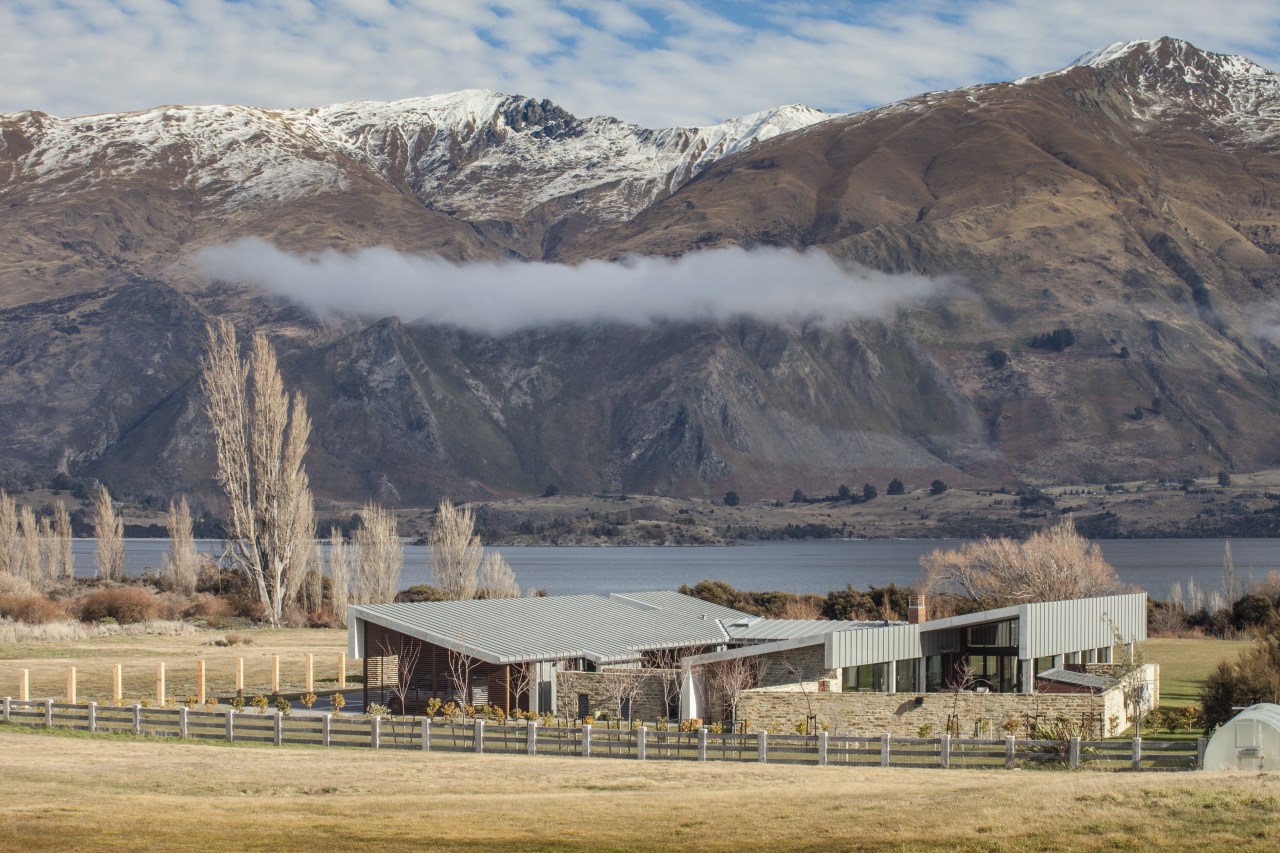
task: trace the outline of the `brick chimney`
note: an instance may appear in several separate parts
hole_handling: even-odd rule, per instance
[[[907,618],[909,624],[919,624],[927,621],[926,597],[922,594],[911,596]]]

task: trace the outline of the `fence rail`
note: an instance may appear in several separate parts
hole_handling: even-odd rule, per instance
[[[757,733],[714,733],[704,727],[693,731],[546,726],[535,723],[445,722],[415,718],[369,718],[267,714],[250,712],[144,708],[139,705],[119,707],[61,703],[45,700],[25,701],[3,698],[3,721],[10,724],[198,740],[409,750],[625,758],[646,760],[722,761],[915,768],[1024,768],[1159,771],[1192,770],[1202,768],[1206,741],[1089,740],[965,739],[944,735],[934,738],[848,736]]]

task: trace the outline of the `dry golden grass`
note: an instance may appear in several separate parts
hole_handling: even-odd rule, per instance
[[[390,850],[413,849],[593,850],[888,849],[928,850],[1273,849],[1280,841],[1280,776],[1261,774],[1122,774],[1015,771],[899,770],[647,762],[595,759],[228,746],[30,733],[0,726],[0,772],[7,782],[0,806],[0,849]]]
[[[234,691],[235,658],[245,658],[246,695],[270,691],[271,655],[281,655],[282,690],[302,690],[305,680],[305,654],[314,653],[317,692],[334,687],[339,654],[346,649],[346,630],[321,629],[254,629],[233,631],[209,631],[183,636],[126,635],[74,641],[13,643],[0,645],[0,695],[18,696],[19,670],[30,669],[31,696],[61,698],[66,692],[66,667],[77,667],[79,701],[110,700],[112,665],[122,663],[126,703],[155,696],[156,662],[165,661],[167,694],[179,698],[195,691],[197,659],[205,659],[207,688],[211,695],[231,695]],[[234,633],[251,639],[253,644],[221,647],[212,644]],[[348,676],[359,674],[359,669],[349,663]]]

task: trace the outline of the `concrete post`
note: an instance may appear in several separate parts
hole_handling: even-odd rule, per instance
[[[280,660],[279,655],[272,655],[271,689],[273,694],[279,694],[280,690]]]
[[[881,734],[880,751],[880,767],[889,767],[891,763],[891,735],[888,731]]]
[[[896,688],[897,676],[897,664],[896,660],[887,661],[887,692],[893,694],[897,692]]]
[[[122,665],[117,663],[113,668],[112,691],[112,699],[114,708],[123,706],[123,692]]]
[[[1204,770],[1204,764],[1205,754],[1207,747],[1207,739],[1202,737],[1197,739],[1196,760],[1195,769],[1200,770]]]
[[[538,721],[529,721],[527,724],[526,734],[527,740],[527,754],[532,755],[537,755],[537,743]]]
[[[422,720],[421,729],[421,751],[428,752],[431,748],[431,721],[429,717]]]
[[[1005,739],[1005,767],[1011,769],[1015,766],[1016,760],[1016,740],[1014,735],[1007,735]]]
[[[380,722],[381,718],[376,716],[371,719],[371,747],[375,749],[380,749]]]
[[[3,719],[5,723],[10,723],[12,719],[11,716],[11,698],[7,696],[3,698]]]
[[[234,742],[235,732],[234,719],[235,713],[234,708],[228,708],[225,712],[225,739],[229,742]]]
[[[236,658],[235,689],[238,696],[243,696],[245,683],[244,678],[244,658]]]
[[[767,748],[768,735],[767,731],[761,730],[758,734],[758,763],[767,763]]]
[[[283,724],[284,716],[281,712],[277,710],[274,715],[273,726],[273,741],[275,746],[281,746],[283,742]]]
[[[182,739],[187,739],[189,730],[188,727],[188,708],[184,706],[179,709],[179,737]]]
[[[698,728],[698,761],[706,761],[708,757],[708,729],[704,726]]]
[[[91,700],[88,704],[88,731],[91,733],[97,733],[97,703]]]
[[[166,702],[165,663],[161,660],[157,665],[156,688],[156,694],[157,706],[163,708]]]
[[[818,762],[819,766],[824,766],[828,764],[828,732],[824,730],[818,732],[817,748],[818,750]]]
[[[477,753],[483,753],[484,749],[484,732],[485,720],[476,718],[474,728],[474,751]]]
[[[142,733],[142,725],[141,704],[134,704],[132,707],[133,718],[132,723],[132,731],[135,736],[140,736]]]
[[[583,757],[590,757],[591,753],[591,726],[584,724],[581,728],[581,753]]]
[[[941,767],[946,768],[950,767],[950,756],[951,738],[949,733],[942,733],[940,740],[940,761]]]
[[[206,664],[204,659],[198,659],[196,663],[197,671],[197,691],[196,695],[198,704],[202,705],[206,704],[207,697],[206,692]]]
[[[29,677],[29,669],[21,669],[20,672],[18,701],[22,702],[26,702],[30,701]]]
[[[346,688],[347,655],[345,651],[339,653],[337,684],[339,690]]]
[[[331,746],[332,742],[332,715],[324,715],[322,719],[322,746],[327,748]]]
[[[1068,767],[1073,770],[1078,769],[1080,760],[1080,739],[1077,735],[1069,738],[1068,753]]]
[[[1141,748],[1142,741],[1141,737],[1134,737],[1132,740],[1132,756],[1131,769],[1137,771],[1141,769],[1142,747]]]
[[[925,657],[916,659],[916,678],[915,693],[922,694],[926,692],[927,678],[927,663]]]
[[[306,670],[305,685],[307,693],[314,693],[314,654],[308,653],[306,656]]]
[[[53,716],[52,699],[44,699],[44,723],[46,728],[52,728],[53,722]]]
[[[1024,694],[1030,694],[1034,692],[1035,678],[1035,659],[1025,659],[1020,661],[1019,660],[1021,676],[1021,688],[1020,692]]]
[[[637,759],[642,761],[646,759],[646,752],[647,728],[642,725],[637,731],[637,739],[636,743],[637,749]]]
[[[71,666],[67,668],[66,681],[66,695],[68,704],[77,704],[77,676],[76,667]]]
[[[1053,668],[1060,669],[1065,666],[1065,654],[1059,654],[1052,657],[1052,664]]]

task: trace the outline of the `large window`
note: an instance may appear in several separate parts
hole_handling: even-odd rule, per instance
[[[896,681],[895,688],[896,692],[907,693],[921,692],[917,682],[917,659],[897,660],[896,667]]]
[[[888,692],[888,664],[883,663],[844,668],[843,689],[847,691],[863,691]]]

